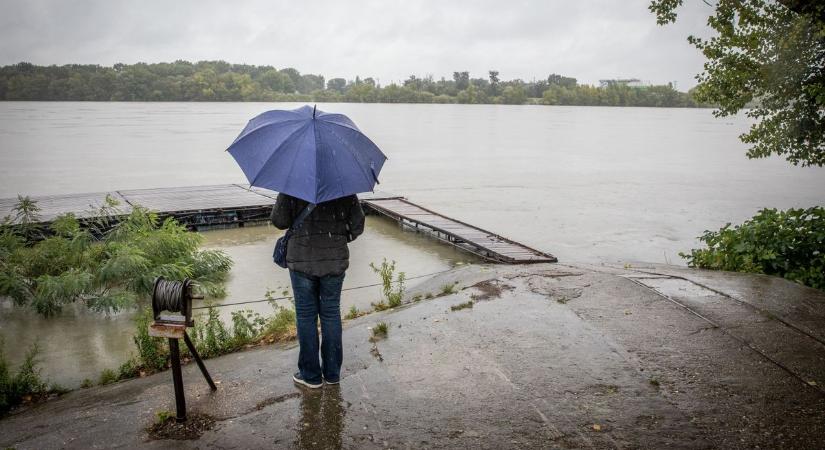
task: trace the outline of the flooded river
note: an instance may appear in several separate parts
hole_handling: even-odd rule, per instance
[[[708,109],[616,108],[473,105],[406,105],[318,104],[319,109],[347,113],[389,156],[379,189],[404,195],[420,204],[557,255],[563,261],[617,261],[640,260],[681,264],[678,253],[697,245],[695,237],[705,230],[744,220],[763,207],[799,207],[825,203],[825,169],[793,167],[781,159],[748,160],[737,137],[750,126],[745,118],[714,119]],[[246,181],[230,156],[223,151],[252,116],[267,109],[299,107],[291,104],[239,103],[104,103],[0,102],[0,197],[223,183]],[[11,360],[19,362],[28,344],[40,340],[47,377],[70,386],[120,364],[132,349],[130,313],[105,317],[70,308],[58,319],[45,320],[0,300],[0,332]],[[370,217],[365,235],[352,245],[352,265],[345,288],[378,282],[367,264],[393,258],[409,276],[435,272],[473,259],[433,240],[399,230],[395,223]],[[276,270],[269,255],[278,231],[267,226],[206,232],[207,246],[225,249],[236,262],[225,303],[261,298],[267,290],[288,286],[286,272]],[[365,307],[379,296],[377,288],[346,291],[342,305]],[[247,306],[262,313],[272,310],[265,302]]]

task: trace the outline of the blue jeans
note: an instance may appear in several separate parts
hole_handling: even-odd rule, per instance
[[[295,303],[298,341],[300,345],[298,367],[304,380],[313,384],[322,382],[322,378],[333,383],[339,381],[343,355],[342,348],[342,326],[340,310],[340,298],[344,274],[318,277],[291,270],[290,275]],[[320,344],[321,364],[319,364],[319,345],[317,324],[320,317],[322,339]]]

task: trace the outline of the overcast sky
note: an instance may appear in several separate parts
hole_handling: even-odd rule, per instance
[[[647,10],[649,0],[439,1],[335,1],[329,0],[295,1],[256,0],[246,1],[188,0],[96,1],[0,0],[0,65],[26,61],[38,64],[94,63],[101,64],[221,59],[235,63],[264,64],[280,68],[293,67],[302,72],[352,79],[357,75],[378,77],[382,84],[405,79],[411,74],[451,78],[453,71],[469,70],[472,77],[485,77],[489,69],[499,70],[501,78],[542,79],[552,72],[575,77],[581,82],[596,83],[600,78],[635,77],[655,83],[676,82],[680,91],[695,86],[694,75],[702,69],[703,57],[685,41],[688,34],[706,35],[706,19],[712,10],[700,0],[686,0],[676,25],[657,27],[654,15]]]

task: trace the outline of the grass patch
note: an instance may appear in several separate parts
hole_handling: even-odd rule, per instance
[[[474,304],[473,300],[451,306],[451,311],[457,311],[470,308],[469,309],[473,308]]]
[[[384,311],[385,310],[390,309],[390,307],[386,302],[380,301],[382,302],[375,303],[371,303],[371,304],[376,312]]]
[[[375,342],[375,341],[387,338],[388,334],[388,324],[384,322],[378,322],[372,329],[372,335],[370,339],[371,341]]]
[[[344,319],[349,320],[351,320],[362,316],[367,314],[369,312],[357,310],[359,309],[353,305],[350,308]]]
[[[458,283],[456,280],[456,282],[442,286],[441,289],[439,296],[443,296],[450,295],[454,294],[458,292],[457,287]]]

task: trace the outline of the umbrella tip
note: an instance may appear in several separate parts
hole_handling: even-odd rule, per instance
[[[315,119],[316,113],[317,104],[313,106],[313,119]]]

